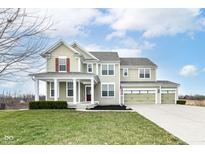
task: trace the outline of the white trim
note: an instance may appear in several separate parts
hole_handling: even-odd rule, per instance
[[[54,101],[57,101],[58,99],[58,90],[59,92],[58,87],[59,87],[58,84],[58,80],[56,79],[54,79]]]
[[[101,94],[101,98],[115,98],[116,93],[115,95],[116,90],[115,87],[115,82],[101,82],[101,88],[100,92]],[[102,85],[114,85],[114,96],[102,96]]]
[[[99,74],[98,63],[94,63],[96,64],[96,74],[98,75]]]
[[[99,59],[85,49],[78,44],[79,43],[74,42],[70,45],[72,46],[75,45],[79,47],[77,48],[79,48],[83,51],[89,55],[93,58],[97,60],[99,60]]]
[[[81,87],[80,83],[81,85],[80,80],[78,80],[78,101],[80,104],[81,96],[80,98],[81,94],[80,93],[81,89],[79,88]]]
[[[120,76],[121,78],[120,71],[120,64],[118,64],[119,66],[118,65],[119,69],[118,71],[119,71],[118,75],[119,73],[119,104],[122,105],[121,100],[121,89]]]
[[[45,54],[50,54],[51,53],[57,48],[61,45],[63,44],[64,45],[75,53],[81,54],[76,50],[64,41],[62,40],[60,40],[56,42],[51,46],[43,53],[40,55],[45,56]]]
[[[76,79],[73,79],[73,103],[76,104],[77,102],[77,96],[76,89],[77,91],[76,84]]]
[[[113,63],[104,63],[102,64],[101,62],[100,75],[103,76],[115,76],[115,65],[117,64]],[[106,74],[108,75],[103,75],[102,72],[102,65],[107,65],[107,72],[109,72],[109,68],[108,70],[109,66],[109,65],[113,65],[114,67],[113,66],[114,70],[114,74],[112,75],[110,75]]]
[[[65,56],[58,56],[58,69],[59,71],[57,72],[67,72],[67,57]],[[64,59],[65,61],[65,71],[60,71],[60,59]]]
[[[94,79],[91,79],[91,104],[94,104],[95,100],[94,102]]]
[[[155,104],[157,104],[157,88],[123,88],[123,103],[124,105],[124,96],[125,92],[124,91],[129,90],[137,90],[141,91],[142,90],[147,90],[145,91],[149,90],[147,91],[152,90],[156,91],[155,92]]]
[[[78,59],[78,72],[81,72],[81,61],[79,56]]]
[[[47,87],[48,89],[47,82],[49,81],[45,81],[46,85],[45,92],[46,94],[45,99],[47,102],[48,98],[48,94]]]
[[[176,91],[174,92],[175,96],[175,105],[177,103],[178,93],[178,88],[174,89],[176,88],[163,88],[160,90],[170,91],[168,90]]]
[[[88,63],[86,64],[87,66],[87,73],[93,73],[93,63]],[[88,69],[88,65],[91,65],[92,68],[92,72],[89,72]]]
[[[39,80],[37,78],[35,81],[35,101],[39,101]]]
[[[151,68],[138,68],[138,79],[144,79],[142,80],[151,79]],[[145,78],[145,69],[149,69],[150,74],[149,78]],[[140,78],[140,69],[144,69],[144,78]]]
[[[86,89],[87,87],[90,87],[91,88],[91,85],[85,85],[85,99],[84,100],[85,100],[85,102],[88,102],[87,100],[87,90]],[[90,101],[89,102],[90,102]]]
[[[123,68],[123,77],[128,77],[129,75],[128,76],[129,69],[127,68]],[[125,71],[126,69],[127,71],[127,76],[124,75]]]
[[[159,104],[161,104],[161,98],[162,94],[161,91],[161,87],[160,85],[159,92],[160,92],[159,95]]]

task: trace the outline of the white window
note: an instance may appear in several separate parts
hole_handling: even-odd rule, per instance
[[[110,83],[106,84],[108,83],[103,83],[101,86],[101,97],[114,97],[115,90],[114,86],[115,87],[113,83]]]
[[[54,97],[54,82],[50,82],[50,97]]]
[[[87,64],[87,72],[89,73],[93,73],[93,64]]]
[[[128,77],[128,68],[123,68],[123,75],[124,77]]]
[[[67,95],[68,97],[72,97],[73,95],[73,82],[67,82]]]
[[[151,69],[149,68],[140,68],[139,71],[139,78],[144,79],[149,79],[151,75]]]
[[[113,64],[102,64],[101,67],[101,75],[114,75],[115,73],[115,65]]]
[[[66,72],[66,58],[59,58],[59,72]]]

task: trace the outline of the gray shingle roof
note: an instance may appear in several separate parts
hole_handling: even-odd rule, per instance
[[[120,61],[119,57],[117,52],[89,52],[92,54],[97,58],[102,61]]]
[[[146,66],[146,65],[150,66],[154,66],[157,67],[157,65],[147,58],[120,58],[120,64],[123,65],[141,65]]]

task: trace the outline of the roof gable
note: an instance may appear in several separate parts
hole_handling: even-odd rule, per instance
[[[83,55],[85,59],[94,60],[100,60],[98,58],[85,49],[78,44],[79,43],[74,42],[71,46]]]
[[[75,53],[80,54],[80,53],[68,44],[62,40],[60,40],[58,41],[51,46],[44,52],[40,55],[43,57],[45,57],[50,54],[56,49],[62,45],[64,45],[68,48]]]

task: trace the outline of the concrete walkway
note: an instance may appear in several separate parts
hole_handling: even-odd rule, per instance
[[[129,105],[131,108],[148,119],[152,121],[172,134],[189,144],[205,144],[205,107],[188,106],[182,105],[167,104],[164,104],[160,105]]]

